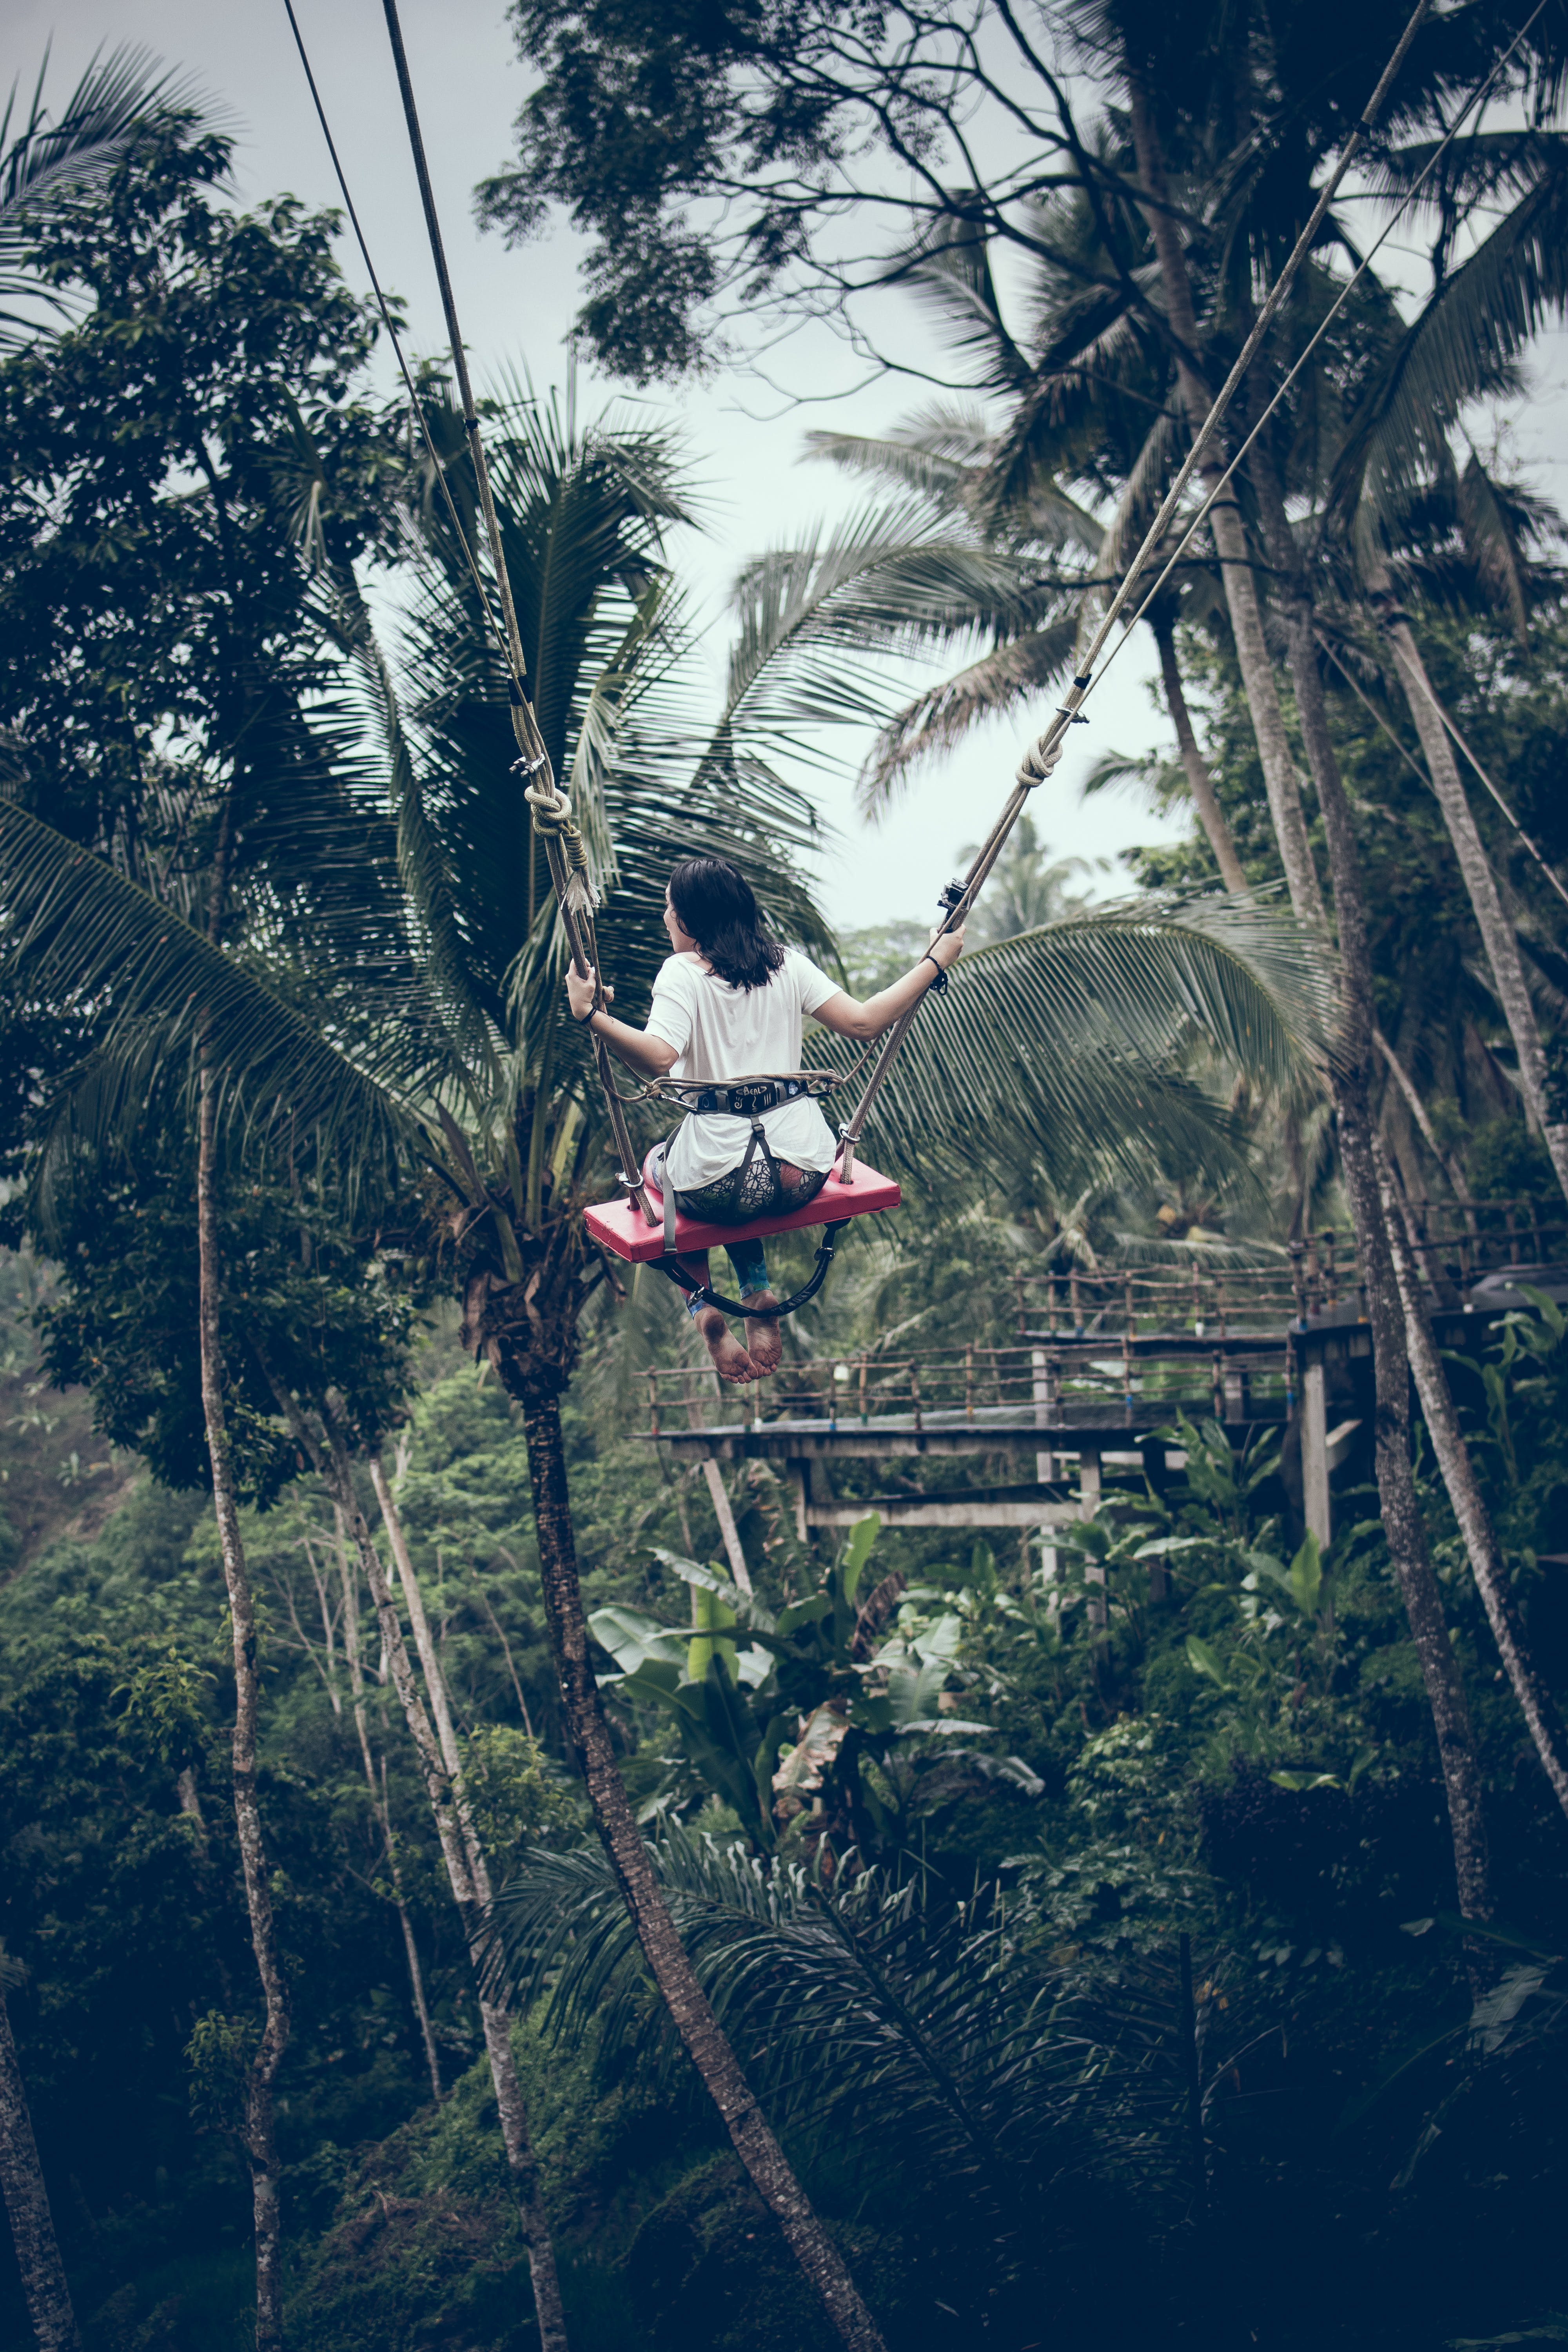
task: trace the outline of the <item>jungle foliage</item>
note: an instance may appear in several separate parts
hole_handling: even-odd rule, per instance
[[[377,1460],[407,1538],[497,1896],[486,1985],[513,2002],[511,2036],[577,2352],[805,2352],[824,2320],[704,2098],[632,1934],[573,1755],[537,1518],[529,1409],[558,1412],[593,1665],[658,1892],[761,2104],[895,2352],[1154,2338],[1431,2352],[1563,2335],[1563,1826],[1499,1663],[1464,1542],[1419,1430],[1416,1482],[1484,1790],[1495,1916],[1457,1917],[1433,1721],[1373,1486],[1343,1490],[1321,1549],[1302,1515],[1299,1453],[1187,1415],[1165,1480],[1130,1472],[1091,1521],[995,1544],[882,1528],[880,1465],[837,1468],[843,1543],[802,1538],[781,1480],[752,1461],[728,1476],[750,1593],[735,1584],[708,1485],[642,1434],[648,1364],[703,1364],[675,1299],[649,1273],[622,1295],[582,1241],[582,1204],[609,1188],[583,1041],[565,1026],[560,942],[519,818],[506,688],[431,467],[371,389],[372,319],[333,259],[336,223],[227,201],[228,146],[179,90],[119,63],[89,77],[52,130],[38,106],[8,147],[0,197],[0,1975],[87,2352],[226,2352],[255,2339],[247,2164],[238,2136],[258,2034],[227,1738],[237,1705],[200,1383],[195,1061],[225,1071],[215,1175],[225,1393],[257,1617],[268,1892],[293,2015],[277,2085],[289,2339],[312,2352],[526,2352],[539,2339],[464,1934],[357,1551]],[[485,405],[532,686],[605,898],[601,939],[634,1013],[660,956],[657,913],[669,858],[723,842],[782,925],[869,992],[918,954],[923,926],[833,939],[806,871],[815,821],[786,765],[800,731],[845,722],[880,730],[865,782],[884,802],[914,758],[1051,685],[1109,541],[1169,467],[1169,322],[1152,298],[1118,66],[1151,40],[1170,68],[1167,125],[1210,352],[1392,37],[1389,12],[1073,10],[1060,26],[1108,110],[1086,141],[1008,8],[910,16],[902,48],[880,9],[518,0],[513,25],[542,78],[521,124],[521,164],[481,193],[510,235],[574,206],[594,240],[583,329],[636,380],[711,362],[736,304],[792,315],[903,283],[993,405],[826,446],[878,486],[839,531],[773,549],[748,564],[715,697],[668,548],[689,517],[689,459],[664,425],[502,381]],[[1074,863],[1020,826],[942,1012],[886,1108],[910,1206],[846,1246],[835,1286],[788,1329],[790,1360],[1012,1339],[1011,1277],[1118,1255],[1275,1254],[1340,1207],[1331,965],[1268,894],[1279,877],[1252,713],[1203,550],[1159,618],[1244,877],[1259,895],[1222,897],[1209,834],[1131,861],[1141,896],[1089,911]],[[1438,194],[1441,262],[1420,333],[1370,299],[1274,439],[1336,647],[1324,673],[1371,911],[1376,1016],[1424,1107],[1391,1083],[1377,1106],[1405,1200],[1507,1194],[1550,1214],[1555,1180],[1521,1110],[1509,1032],[1432,795],[1356,613],[1352,457],[1432,677],[1553,861],[1563,843],[1558,522],[1501,462],[1455,459],[1468,332],[1500,285],[1486,389],[1507,388],[1514,351],[1558,298],[1548,236],[1562,57],[1555,16],[1522,44],[1532,128],[1494,158],[1467,147]],[[1546,1683],[1568,1696],[1568,1325],[1550,1281],[1451,1353],[1449,1373],[1511,1591]],[[1481,814],[1560,1087],[1568,979],[1558,901],[1489,806]],[[1415,85],[1375,166],[1391,185],[1448,92],[1513,34],[1514,16],[1445,10],[1415,56]],[[965,110],[996,106],[1005,55],[1050,135],[973,190],[927,169]],[[425,423],[468,530],[476,489],[444,383],[421,379]],[[1453,218],[1482,186],[1508,199],[1479,273],[1448,268]],[[1237,176],[1240,121],[1260,89],[1279,166]],[[353,1457],[331,1495],[300,1431],[324,1412]],[[889,658],[964,664],[900,711]],[[984,1481],[986,1466],[910,1462],[900,1491]],[[1028,274],[1032,316],[1015,335],[993,248]],[[1402,454],[1400,382],[1426,386],[1426,415]],[[28,2342],[16,2282],[0,2273],[0,2331]],[[1194,788],[1189,761],[1145,763],[1167,802]]]

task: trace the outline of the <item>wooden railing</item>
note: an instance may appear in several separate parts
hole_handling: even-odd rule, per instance
[[[707,1367],[653,1368],[648,1373],[651,1435],[803,1422],[840,1431],[884,1426],[984,1432],[986,1426],[1068,1432],[1078,1424],[1152,1423],[1181,1411],[1236,1424],[1289,1417],[1297,1394],[1300,1324],[1333,1313],[1353,1322],[1365,1312],[1352,1235],[1322,1228],[1258,1265],[1064,1266],[1015,1276],[1017,1345],[937,1349],[893,1355],[872,1349],[784,1366],[769,1382],[740,1391],[721,1386]],[[1405,1205],[1406,1231],[1436,1307],[1457,1307],[1479,1277],[1504,1267],[1568,1257],[1568,1215],[1547,1216],[1536,1202],[1495,1200],[1466,1205],[1418,1202]]]
[[[1279,1330],[1287,1323],[1349,1305],[1365,1312],[1352,1234],[1324,1227],[1256,1265],[1216,1265],[1195,1258],[1187,1265],[1065,1265],[1015,1276],[1016,1321],[1020,1339],[1190,1329],[1197,1339]],[[1522,1264],[1543,1265],[1568,1255],[1568,1213],[1547,1213],[1537,1201],[1507,1199],[1462,1204],[1417,1201],[1405,1205],[1406,1237],[1435,1299],[1453,1303],[1483,1275]]]
[[[892,1357],[868,1351],[784,1368],[765,1387],[716,1392],[712,1375],[691,1368],[651,1368],[648,1374],[651,1435],[675,1435],[683,1430],[804,1421],[846,1429],[896,1422],[914,1429],[1055,1428],[1129,1416],[1145,1420],[1183,1412],[1233,1421],[1287,1417],[1294,1385],[1292,1349],[1282,1329],[1271,1336],[1232,1335],[1223,1343],[1175,1335],[1139,1336],[1131,1332],[1020,1348],[970,1347]]]

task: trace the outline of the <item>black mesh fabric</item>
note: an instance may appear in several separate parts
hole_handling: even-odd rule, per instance
[[[676,1192],[676,1203],[681,1213],[696,1221],[739,1224],[764,1217],[787,1213],[810,1202],[825,1186],[829,1171],[802,1172],[800,1182],[791,1189],[781,1182],[773,1166],[760,1149],[752,1154],[749,1162],[694,1192]]]

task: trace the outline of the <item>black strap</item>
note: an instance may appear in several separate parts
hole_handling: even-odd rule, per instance
[[[660,1193],[663,1205],[664,1251],[667,1256],[677,1254],[676,1223],[677,1206],[674,1188],[668,1178],[666,1159],[668,1141],[658,1147],[653,1160],[653,1182]],[[778,1162],[771,1150],[760,1116],[752,1116],[752,1131],[743,1159],[735,1171],[742,1181],[760,1147],[773,1174],[775,1191],[783,1192]]]
[[[692,1303],[712,1305],[725,1315],[754,1319],[780,1320],[801,1308],[814,1297],[824,1281],[836,1252],[837,1239],[849,1219],[830,1223],[823,1228],[823,1239],[816,1251],[814,1272],[804,1286],[775,1307],[762,1308],[731,1299],[701,1284],[682,1266],[677,1257],[666,1256],[654,1262],[663,1273],[687,1293]]]
[[[810,1073],[797,1077],[747,1079],[721,1086],[687,1079],[659,1080],[651,1091],[694,1115],[720,1115],[754,1118],[786,1103],[830,1092],[840,1082],[837,1074]]]

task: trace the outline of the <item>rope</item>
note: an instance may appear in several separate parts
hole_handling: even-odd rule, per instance
[[[1088,647],[1064,703],[1020,762],[1015,792],[962,886],[943,895],[946,910],[934,936],[957,928],[966,916],[1028,796],[1059,758],[1068,725],[1082,722],[1080,707],[1143,617],[1353,288],[1454,140],[1473,105],[1484,104],[1487,94],[1547,4],[1541,0],[1502,56],[1489,70],[1346,285],[1296,362],[1276,389],[1245,441],[1213,485],[1168,562],[1126,626],[1122,637],[1097,675],[1096,666],[1123,610],[1132,602],[1142,574],[1164,539],[1185,489],[1246,376],[1357,152],[1376,123],[1390,89],[1432,4],[1419,0],[1393,54],[1200,428]],[[918,1005],[896,1022],[845,1133],[841,1181],[851,1181],[857,1146],[868,1115],[900,1050]]]
[[[1361,278],[1455,139],[1470,109],[1484,104],[1490,89],[1547,4],[1547,0],[1541,0],[1509,47],[1457,114],[1455,121],[1425,167],[1394,208],[1389,219],[1333,302],[1233,457],[1190,522],[1180,542],[1132,618],[1100,673],[1103,677],[1181,561],[1194,536],[1260,436],[1275,409],[1279,406]],[[1150,542],[1147,537],[1134,565],[1126,578],[1131,584],[1146,557]],[[1352,148],[1362,133],[1360,125],[1351,143]],[[1190,467],[1178,481],[1177,488],[1190,475]],[[1293,254],[1288,271],[1297,258]],[[1342,177],[1343,163],[1336,177]],[[1103,643],[1103,631],[1096,645]]]
[[[346,209],[367,275],[417,422],[462,554],[475,583],[486,623],[504,653],[504,643],[492,611],[489,591],[465,532],[409,367],[396,325],[374,264],[345,175],[291,0],[283,2]]]
[[[510,710],[520,755],[515,766],[525,777],[524,797],[543,848],[572,962],[581,976],[595,973],[596,1006],[605,1003],[593,917],[595,901],[586,854],[566,794],[560,791],[527,689],[526,663],[444,247],[395,0],[383,3],[442,303],[458,394],[500,612],[498,626],[490,594],[459,519],[392,315],[370,255],[292,4],[283,1],[353,232],[462,552],[479,594],[482,614],[510,671]],[[645,1218],[653,1222],[605,1042],[595,1037],[595,1065],[626,1190]]]

